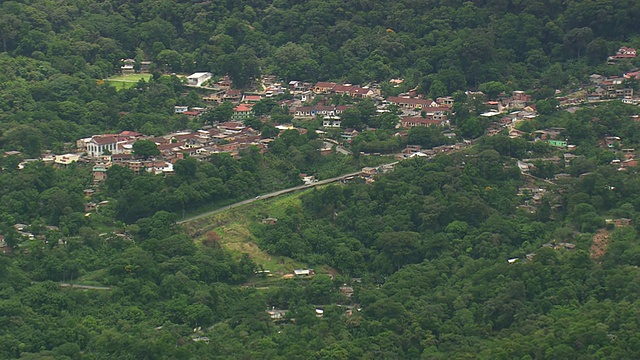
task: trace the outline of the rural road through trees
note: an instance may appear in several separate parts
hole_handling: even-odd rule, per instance
[[[294,192],[306,189],[339,181],[343,179],[359,175],[362,172],[357,172],[353,173],[347,174],[341,176],[323,180],[310,184],[297,186],[261,195],[258,197],[245,200],[229,205],[198,215],[176,222],[180,224],[199,219],[218,213],[234,208],[238,206],[248,204],[253,202],[275,197],[280,195]]]

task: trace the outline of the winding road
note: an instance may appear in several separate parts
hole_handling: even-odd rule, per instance
[[[315,182],[315,183],[293,187],[265,194],[259,196],[254,198],[245,200],[210,211],[199,215],[193,216],[177,222],[177,224],[180,224],[199,219],[225,211],[236,207],[254,202],[279,196],[285,194],[294,192],[306,189],[339,181],[351,177],[356,176],[361,174],[361,172],[355,172],[328,179]],[[379,165],[382,166],[389,165],[391,164]]]

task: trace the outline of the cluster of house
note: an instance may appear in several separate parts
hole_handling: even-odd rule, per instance
[[[277,322],[283,322],[287,321],[287,313],[290,311],[286,309],[277,309],[273,306],[265,311],[268,314],[272,321]],[[344,309],[344,315],[348,317],[354,315],[354,310],[359,312],[363,309],[357,304],[337,304],[337,306]],[[339,288],[340,293],[342,293],[349,301],[352,297],[355,292],[354,288],[345,283]],[[323,306],[318,306],[315,310],[315,317],[322,318],[324,314]],[[354,282],[359,282],[362,280],[354,278]],[[294,318],[289,320],[294,321]]]
[[[431,157],[440,154],[446,154],[458,151],[471,144],[470,140],[449,145],[445,145],[435,146],[429,149],[425,148],[419,145],[408,144],[397,157],[398,160],[403,159],[415,157]]]
[[[531,214],[535,213],[538,207],[542,204],[542,200],[547,190],[538,186],[530,185],[526,185],[519,188],[518,192],[518,196],[524,199],[523,204],[517,206],[518,209],[522,209]],[[518,165],[520,166],[520,160]],[[527,171],[529,170],[527,167]]]
[[[531,95],[527,94],[523,91],[517,90],[519,91],[513,91],[510,96],[505,93],[500,94],[496,100],[490,100],[486,101],[486,105],[488,105],[493,111],[497,111],[498,113],[502,113],[506,111],[517,109],[523,109],[532,103],[533,99]]]
[[[59,231],[59,228],[56,226],[47,226],[43,228],[39,231],[32,230],[29,225],[18,223],[13,225],[17,235],[24,239],[33,240],[35,239],[42,240],[46,243],[48,243],[47,237],[45,236],[44,232],[51,231]],[[14,250],[7,242],[4,235],[0,234],[0,254],[11,254]],[[58,238],[58,244],[62,245],[67,243],[63,240]],[[34,231],[37,235],[33,234]]]
[[[484,112],[481,116],[490,118],[493,120],[490,124],[486,132],[487,136],[494,136],[500,133],[506,129],[509,133],[509,137],[513,138],[522,137],[525,133],[517,129],[516,126],[521,122],[530,120],[538,116],[535,105],[529,105],[520,110],[513,111],[505,115],[501,112],[495,111]]]
[[[633,88],[625,86],[625,77],[613,76],[607,77],[597,74],[593,74],[590,76],[590,80],[595,86],[595,90],[587,95],[586,100],[590,102],[613,99],[618,99],[625,103],[634,104],[640,103],[640,99],[635,98]]]
[[[79,161],[81,157],[80,155],[70,153],[58,155],[54,155],[48,150],[42,157],[37,159],[35,158],[24,159],[23,161],[18,164],[18,169],[23,170],[27,164],[34,162],[41,161],[48,165],[52,165],[59,168],[63,168],[67,167],[73,163]],[[22,153],[18,151],[8,151],[3,155],[8,156],[21,155]]]
[[[401,111],[403,120],[397,127],[410,128],[415,126],[448,125],[448,116],[454,100],[450,97],[439,98],[434,101],[422,98],[414,91],[395,97],[383,98],[378,88],[374,86],[362,86],[329,82],[323,82],[311,83],[294,80],[286,84],[277,82],[275,76],[266,76],[262,78],[263,90],[244,94],[239,90],[230,89],[228,79],[217,83],[215,92],[202,97],[205,102],[219,102],[228,101],[238,104],[234,110],[234,118],[239,120],[254,114],[251,110],[252,104],[262,99],[289,92],[295,99],[279,101],[279,105],[288,108],[290,115],[297,119],[310,119],[319,118],[323,119],[323,126],[327,128],[336,128],[341,126],[340,115],[352,105],[332,105],[325,101],[321,101],[314,105],[307,104],[318,96],[329,97],[335,95],[343,95],[357,99],[370,98],[379,102],[378,111],[382,112],[386,110],[389,105],[396,105]]]
[[[76,155],[76,161],[85,161],[93,163],[93,177],[96,184],[106,179],[106,172],[112,165],[116,164],[130,168],[136,173],[143,171],[152,172],[156,174],[173,174],[173,163],[188,156],[196,158],[205,158],[216,153],[229,153],[233,156],[237,156],[240,150],[252,146],[256,146],[265,152],[268,144],[273,139],[262,139],[259,132],[237,121],[229,121],[210,128],[194,131],[187,131],[174,133],[158,137],[148,137],[136,132],[124,131],[118,134],[104,134],[78,140],[76,145],[79,153],[87,155]],[[133,145],[137,140],[151,140],[157,145],[160,155],[152,159],[144,159],[133,153]]]
[[[141,61],[139,65],[139,69],[136,69],[136,60],[129,58],[125,59],[121,59],[121,63],[120,70],[123,74],[131,74],[137,71],[145,73],[149,71],[149,68],[151,64],[151,61]]]
[[[552,243],[546,243],[542,245],[542,248],[547,248],[555,250],[567,250],[572,251],[576,249],[576,245],[572,243],[566,242],[554,242]],[[536,254],[534,253],[527,253],[522,260],[525,262],[532,261]],[[520,262],[521,258],[511,258],[506,261],[510,264],[512,264]]]
[[[611,164],[618,166],[618,170],[621,171],[627,170],[629,168],[638,166],[638,161],[636,157],[635,149],[631,148],[623,148],[620,137],[614,136],[609,136],[600,141],[600,145],[614,151],[618,151],[622,153],[622,158],[620,159],[617,158],[611,161]]]
[[[590,84],[580,88],[581,90],[569,96],[559,96],[557,99],[561,106],[568,106],[577,105],[582,103],[608,101],[616,99],[628,104],[640,105],[640,98],[634,92],[633,88],[628,84],[628,80],[640,80],[640,69],[636,69],[617,76],[605,76],[598,74],[593,74],[589,76]],[[629,60],[637,57],[637,53],[636,49],[623,46],[613,55],[608,58],[608,63],[611,64],[621,60]],[[591,87],[588,91],[582,90]]]
[[[623,60],[633,59],[633,58],[637,57],[637,52],[635,48],[631,48],[624,46],[622,46],[617,52],[616,54],[608,57],[608,63],[612,64],[618,61]]]

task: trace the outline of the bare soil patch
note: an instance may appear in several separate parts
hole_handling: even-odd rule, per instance
[[[591,247],[591,257],[593,260],[597,260],[606,253],[606,249],[609,242],[610,233],[605,229],[601,229],[595,234],[593,239],[593,243]]]

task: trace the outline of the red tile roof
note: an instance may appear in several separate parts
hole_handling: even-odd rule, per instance
[[[234,108],[234,111],[239,112],[249,112],[251,111],[251,107],[246,104],[242,104],[237,106]]]
[[[92,138],[95,143],[99,145],[103,145],[117,142],[117,137],[114,135],[104,135],[102,136],[95,136]]]
[[[332,89],[338,84],[331,82],[317,82],[314,87],[314,88],[327,89]]]
[[[244,100],[245,101],[259,101],[261,100],[261,96],[259,95],[245,95]]]
[[[235,130],[236,129],[240,129],[244,128],[244,125],[240,122],[226,122],[224,123],[219,125],[220,128],[227,129],[231,129]]]

